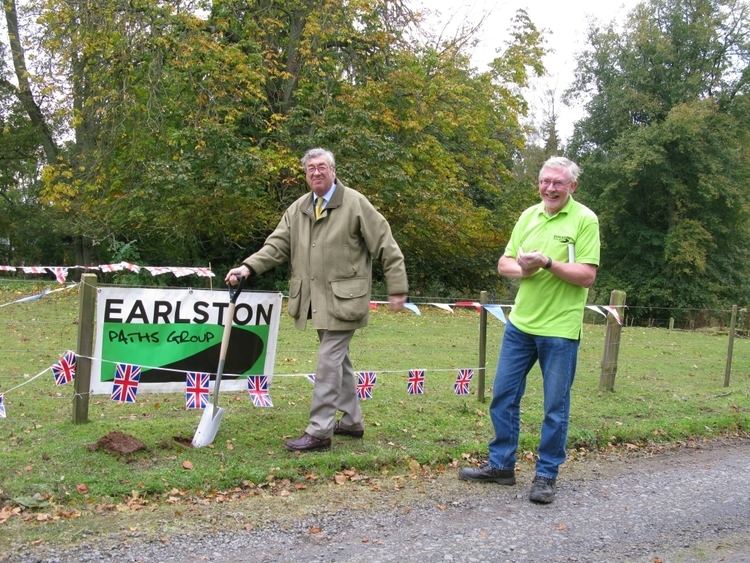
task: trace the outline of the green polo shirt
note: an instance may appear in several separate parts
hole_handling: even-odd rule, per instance
[[[525,252],[538,251],[558,262],[568,262],[572,261],[598,266],[600,258],[600,241],[598,219],[594,212],[571,197],[564,208],[553,216],[547,215],[542,202],[525,210],[517,221],[504,252],[505,256],[516,257],[521,249]],[[547,270],[541,269],[530,277],[522,279],[509,319],[518,328],[528,334],[579,339],[588,289],[562,280]]]

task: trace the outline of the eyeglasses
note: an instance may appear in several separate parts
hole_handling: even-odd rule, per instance
[[[549,187],[550,185],[557,189],[572,183],[572,181],[567,181],[553,180],[548,178],[544,178],[539,180],[540,185],[544,187]]]
[[[318,165],[309,165],[306,167],[306,171],[308,174],[312,174],[316,172],[316,171],[323,174],[327,172],[329,170],[329,166],[326,164],[320,164]]]

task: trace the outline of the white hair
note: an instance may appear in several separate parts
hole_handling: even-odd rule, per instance
[[[539,173],[540,181],[544,170],[550,168],[555,168],[564,169],[568,172],[571,182],[577,182],[578,176],[580,175],[581,171],[580,167],[573,161],[565,157],[558,156],[554,156],[547,159],[542,166]]]
[[[335,160],[334,156],[332,152],[326,149],[320,147],[316,147],[308,150],[301,159],[302,168],[306,168],[308,162],[312,159],[321,157],[325,158],[331,168],[335,169]]]

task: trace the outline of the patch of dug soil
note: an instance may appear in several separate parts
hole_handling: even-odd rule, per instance
[[[186,447],[192,447],[192,439],[191,437],[179,436],[174,436],[173,439],[176,442],[180,445]]]
[[[127,454],[146,449],[146,445],[134,437],[119,431],[113,431],[100,438],[95,444],[88,446],[91,451],[95,451],[100,449],[104,449],[108,452],[118,454]]]

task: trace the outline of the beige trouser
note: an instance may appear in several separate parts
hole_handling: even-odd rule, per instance
[[[319,329],[318,334],[320,343],[309,423],[305,432],[318,438],[327,438],[332,437],[337,410],[342,411],[341,424],[346,427],[363,428],[363,418],[355,386],[355,375],[349,357],[349,344],[355,331],[335,331]]]

